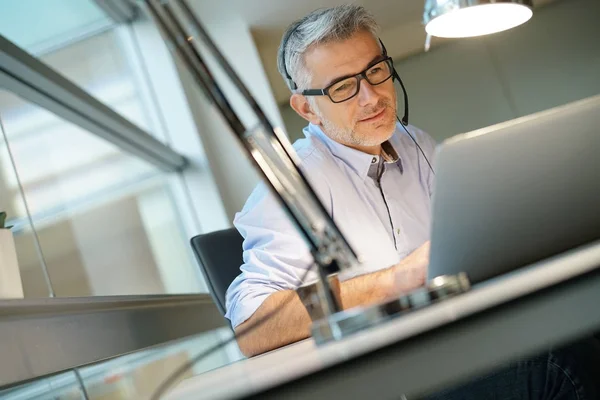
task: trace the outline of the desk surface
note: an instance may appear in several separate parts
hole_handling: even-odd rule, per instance
[[[410,313],[373,328],[336,342],[317,347],[310,339],[278,350],[185,380],[167,395],[166,399],[175,400],[206,398],[240,398],[255,395],[259,398],[277,398],[293,392],[296,396],[338,397],[363,398],[372,394],[373,384],[378,388],[378,398],[397,398],[401,392],[408,396],[421,395],[485,371],[517,357],[541,351],[549,346],[577,338],[600,328],[600,242],[596,242],[477,286],[467,293]]]

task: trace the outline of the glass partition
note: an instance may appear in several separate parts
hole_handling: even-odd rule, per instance
[[[140,43],[153,47],[153,38],[142,25],[134,35],[136,24],[117,23],[106,15],[93,0],[25,0],[9,3],[0,14],[0,34],[30,54],[10,46],[12,53],[0,48],[4,60],[0,72],[0,118],[3,128],[0,134],[0,211],[6,211],[16,250],[21,281],[25,298],[197,293],[208,291],[189,245],[190,237],[208,229],[223,229],[228,224],[202,146],[175,69],[171,75],[161,71],[149,77],[146,62],[156,67],[156,56],[142,53]],[[229,328],[78,369],[0,391],[1,399],[106,399],[145,398],[168,373],[209,347],[232,334]],[[200,362],[186,376],[224,365],[243,356],[233,343]],[[107,111],[53,72],[57,72],[118,114]],[[168,159],[168,173],[155,165],[166,166],[160,157]],[[46,64],[51,70],[41,65],[29,55]]]
[[[231,336],[231,330],[227,328],[206,333],[154,348],[145,350],[94,365],[81,368],[78,370],[88,395],[89,399],[150,399],[158,387],[172,373],[183,365],[188,363],[199,354],[220,341],[224,341]],[[243,358],[233,341],[192,366],[179,378],[177,382],[228,364]]]
[[[68,296],[152,294],[198,292],[203,288],[202,279],[188,248],[177,207],[171,196],[170,186],[178,174],[168,174],[49,112],[3,90],[0,94],[0,116],[3,122],[6,140],[0,144],[0,180],[3,208],[8,211],[16,246],[24,289],[26,297],[46,297],[49,292],[42,269],[46,268],[55,296]],[[35,233],[31,228],[28,215],[32,218]]]
[[[21,0],[17,1],[3,1],[0,16],[0,33],[22,48],[33,54],[45,53],[57,48],[65,47],[79,38],[93,35],[111,28],[116,24],[97,5],[94,0],[48,0],[44,1],[32,0]]]
[[[111,400],[150,399],[161,383],[168,378],[170,374],[209,348],[220,342],[229,343],[192,366],[174,383],[173,387],[180,381],[229,364],[243,358],[235,343],[228,340],[231,336],[231,331],[228,327],[173,342],[76,369],[50,377],[40,379],[4,390],[0,389],[0,398],[8,400]]]
[[[79,383],[75,371],[71,371],[49,377],[40,379],[21,385],[16,386],[8,389],[0,390],[0,398],[7,400],[85,400],[90,399],[85,395],[83,387]]]
[[[201,228],[183,172],[167,173],[100,137],[4,89],[0,81],[0,117],[6,132],[0,143],[0,211],[7,210],[15,242],[25,297],[157,294],[207,292],[206,286],[188,245],[189,238]],[[0,16],[0,33],[129,121],[167,145],[169,136],[142,55],[131,26],[116,23],[92,0],[50,0],[43,2],[24,0],[4,8]],[[193,130],[176,134],[194,135]]]

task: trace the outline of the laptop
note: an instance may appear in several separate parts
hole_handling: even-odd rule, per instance
[[[478,283],[593,241],[600,239],[600,95],[591,98],[454,137],[444,142],[438,149],[436,159],[436,183],[432,207],[432,227],[429,278],[466,272],[472,284]]]

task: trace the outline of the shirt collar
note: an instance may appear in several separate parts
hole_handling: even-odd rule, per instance
[[[380,156],[371,155],[349,147],[337,142],[330,138],[322,131],[320,127],[311,123],[302,131],[306,137],[313,136],[317,138],[326,145],[333,155],[341,160],[351,168],[358,175],[364,179],[368,176],[369,170],[373,164],[378,165]],[[381,157],[385,163],[397,163],[400,159],[398,153],[390,141],[386,140],[382,145]]]

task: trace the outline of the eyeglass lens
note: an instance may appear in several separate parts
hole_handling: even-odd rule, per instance
[[[359,88],[359,81],[360,77],[354,76],[335,83],[328,88],[328,93],[332,101],[337,102],[344,101],[356,95]],[[372,85],[377,85],[388,79],[392,73],[392,69],[388,60],[384,60],[367,69],[365,72],[366,80]]]

